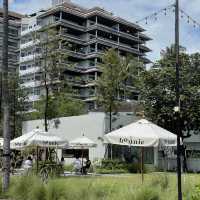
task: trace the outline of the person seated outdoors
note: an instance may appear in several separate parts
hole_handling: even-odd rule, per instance
[[[62,155],[60,163],[62,167],[64,167],[65,161],[64,157]]]
[[[18,158],[17,156],[16,164],[16,168],[21,168],[23,163],[23,156],[19,156]]]
[[[27,159],[27,161],[26,159],[23,166],[24,168],[28,173],[30,171],[33,165],[32,160],[33,159],[29,156]]]
[[[85,166],[83,166],[83,174],[85,174],[86,175],[91,165],[91,160],[90,162],[89,157],[86,158]]]
[[[74,162],[73,161],[73,166],[75,173],[77,173],[81,172],[81,161],[77,155],[76,158]]]

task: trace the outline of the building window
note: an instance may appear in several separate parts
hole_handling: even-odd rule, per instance
[[[22,31],[26,31],[28,29],[28,25],[26,24],[22,24]]]
[[[16,36],[18,36],[18,30],[14,29],[10,29],[9,27],[9,34]]]
[[[26,65],[22,65],[21,67],[20,65],[20,70],[26,70]]]
[[[18,45],[18,43],[14,42],[8,41],[8,45],[13,47],[17,47]]]
[[[40,88],[34,88],[34,95],[40,95]]]

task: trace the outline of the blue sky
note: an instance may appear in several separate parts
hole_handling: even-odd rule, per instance
[[[112,12],[116,15],[124,18],[133,22],[169,5],[174,3],[174,0],[116,0],[72,0],[72,2],[77,3],[85,7],[89,7],[98,6],[102,7]],[[152,21],[148,24],[143,23],[141,24],[146,30],[146,34],[152,38],[153,38],[153,41],[149,42],[148,45],[153,51],[147,55],[149,58],[154,61],[159,58],[161,49],[163,49],[167,46],[174,42],[174,16],[173,12],[167,14],[167,16],[162,15],[158,17],[157,21]],[[181,30],[180,34],[181,36],[180,40],[181,44],[186,47],[189,53],[196,52],[200,50],[200,41],[199,43],[200,35],[200,29],[194,29],[192,25],[188,25],[185,18],[181,22]],[[19,12],[25,13],[29,13],[34,12],[40,9],[48,8],[51,4],[51,0],[10,0],[10,9]],[[200,22],[200,17],[199,13],[200,9],[199,4],[199,0],[180,0],[181,8],[183,9],[196,20]],[[3,0],[0,0],[1,4]]]

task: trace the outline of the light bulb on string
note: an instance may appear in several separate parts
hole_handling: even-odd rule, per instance
[[[154,19],[156,22],[158,18],[157,17],[157,13],[155,13],[154,15]]]
[[[184,14],[182,10],[181,11],[181,18],[184,18]]]
[[[190,18],[191,17],[187,16],[188,20],[187,21],[188,25],[190,22]]]
[[[196,21],[193,21],[193,27],[196,28]]]
[[[167,14],[167,9],[165,7],[164,12],[165,17]]]

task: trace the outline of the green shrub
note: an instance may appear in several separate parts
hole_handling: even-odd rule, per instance
[[[200,185],[198,185],[197,187],[196,185],[194,192],[193,190],[192,199],[190,200],[199,200],[200,198]]]
[[[33,200],[37,200],[38,195],[39,196],[43,196],[45,193],[45,191],[43,187],[42,188],[42,183],[40,179],[38,177],[34,176],[22,176],[20,177],[16,177],[18,178],[14,180],[10,187],[9,193],[8,191],[10,197],[16,200],[29,200],[29,199]],[[40,186],[40,188],[42,189],[38,190]]]
[[[133,164],[128,164],[126,165],[128,170],[128,172],[133,173],[140,173],[141,171],[141,167],[140,163],[131,163]],[[144,171],[145,173],[145,168]]]
[[[135,200],[160,200],[159,193],[157,190],[158,190],[157,188],[155,189],[152,188],[147,186],[143,186],[142,188],[137,190],[136,193]]]
[[[64,165],[64,171],[72,171],[73,169],[73,165],[71,164],[69,165]]]
[[[110,169],[98,168],[97,170],[96,168],[96,173],[101,174],[115,174],[128,173],[128,171],[124,169]]]
[[[44,185],[45,184],[43,184],[39,181],[38,180],[38,184],[34,184],[31,188],[29,195],[29,199],[27,200],[46,200],[46,189]]]
[[[99,168],[100,169],[102,169],[99,171],[104,171],[104,172],[108,171],[109,172],[111,170],[116,173],[119,173],[121,170],[121,173],[128,173],[126,172],[135,173],[139,173],[141,172],[141,168],[139,167],[141,167],[140,163],[128,163],[118,160],[102,160],[102,164],[101,167],[97,167],[97,172]],[[144,172],[146,172],[145,165],[144,167]]]
[[[155,187],[160,186],[162,190],[164,190],[168,188],[169,186],[169,177],[165,174],[157,174],[159,175],[154,175],[151,180],[151,185]]]
[[[63,200],[67,199],[66,190],[65,185],[57,179],[58,180],[50,180],[47,185],[46,188],[46,200]]]

